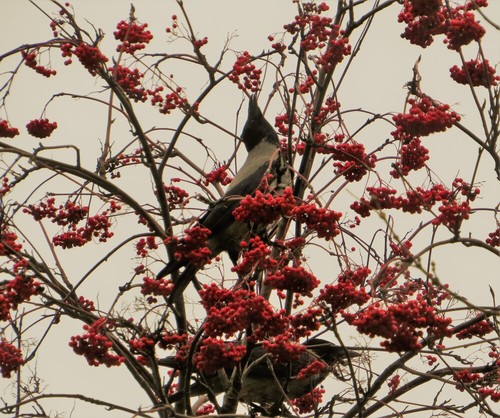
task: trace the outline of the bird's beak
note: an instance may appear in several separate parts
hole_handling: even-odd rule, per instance
[[[256,94],[253,94],[250,98],[249,102],[248,111],[248,120],[251,120],[262,116],[262,113],[259,107],[257,102],[257,98]]]

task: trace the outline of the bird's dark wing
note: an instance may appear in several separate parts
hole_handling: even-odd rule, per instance
[[[269,163],[266,163],[257,169],[252,175],[247,177],[234,186],[230,188],[230,192],[223,197],[221,201],[217,202],[204,216],[199,219],[199,224],[209,229],[212,236],[216,236],[220,231],[229,225],[234,221],[233,212],[237,207],[241,201],[236,197],[244,197],[255,192],[259,186],[265,173],[269,167]]]

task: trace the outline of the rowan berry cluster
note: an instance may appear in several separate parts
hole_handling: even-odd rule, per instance
[[[497,85],[500,80],[500,76],[496,75],[496,71],[495,68],[491,67],[488,60],[482,61],[478,59],[465,62],[460,68],[456,65],[450,68],[450,75],[452,79],[461,84],[468,85],[470,84],[474,86],[483,86],[487,88]]]
[[[494,247],[499,247],[500,245],[500,227],[494,231],[488,234],[488,238],[486,238],[485,242],[490,245]]]
[[[394,375],[387,383],[389,387],[389,393],[394,393],[397,389],[399,386],[401,381],[400,379],[400,375]]]
[[[424,167],[429,159],[429,151],[426,147],[422,146],[421,142],[419,138],[413,138],[402,145],[399,151],[399,160],[393,164],[394,169],[389,174],[394,178],[399,178],[402,176],[407,176],[411,170],[416,171]]]
[[[203,404],[197,409],[195,416],[206,416],[214,414],[216,411],[215,407],[212,403],[208,402]]]
[[[96,76],[99,71],[103,68],[102,65],[109,60],[108,58],[102,54],[98,47],[89,45],[85,43],[81,42],[74,50],[70,50],[65,47],[64,54],[69,54],[70,52],[76,56],[84,67],[87,69],[92,76]],[[71,56],[70,54],[65,56]]]
[[[274,336],[283,334],[287,328],[288,322],[284,315],[283,311],[275,312],[271,304],[261,296],[245,289],[233,290],[221,288],[214,283],[205,286],[200,292],[202,303],[207,312],[207,318],[203,326],[206,335],[210,337],[219,337],[225,335],[227,339],[240,331],[244,331],[252,327],[254,330],[253,338],[260,339],[269,336]]]
[[[12,373],[18,371],[19,369],[24,363],[21,350],[17,348],[2,338],[0,341],[0,367],[1,373],[3,378],[10,378]]]
[[[278,263],[275,259],[270,256],[272,251],[268,244],[262,241],[260,237],[257,236],[250,238],[248,242],[243,241],[241,244],[242,250],[242,255],[241,260],[237,265],[232,268],[232,271],[237,273],[240,275],[245,275],[256,269],[262,270],[275,268]]]
[[[358,332],[368,335],[372,338],[378,336],[384,338],[380,345],[388,351],[393,352],[416,351],[422,348],[422,343],[418,340],[424,336],[424,328],[428,335],[434,338],[448,337],[452,335],[452,328],[448,328],[452,320],[437,314],[434,308],[430,306],[421,294],[417,294],[417,298],[384,307],[378,302],[355,314],[351,314],[341,311],[344,318],[349,324],[357,327]]]
[[[154,38],[150,31],[145,29],[149,26],[147,23],[140,25],[136,23],[129,23],[122,20],[117,25],[117,31],[113,32],[115,39],[123,42],[117,46],[116,51],[120,53],[122,51],[133,55],[137,50],[145,49],[145,44],[147,44]]]
[[[290,120],[288,115],[287,114],[275,116],[275,126],[280,134],[284,136],[288,136],[291,131],[292,136],[294,134],[293,125],[294,124],[298,121],[296,113],[294,113],[292,123],[290,123]]]
[[[161,98],[159,106],[159,112],[163,114],[170,114],[172,110],[178,108],[183,109],[188,107],[188,102],[187,98],[181,96],[182,88],[178,87],[177,86],[176,90],[170,93],[166,94],[164,98]],[[155,95],[151,102],[154,106],[156,104],[158,99],[158,95]]]
[[[204,175],[203,185],[207,186],[210,184],[218,183],[224,186],[230,183],[232,179],[227,172],[227,166],[224,164],[219,167]]]
[[[22,51],[21,53],[24,60],[25,65],[30,68],[34,69],[37,73],[42,75],[48,78],[49,77],[57,74],[57,70],[50,69],[38,64],[36,59],[38,51],[34,50],[30,52],[26,51]]]
[[[137,68],[132,69],[117,64],[115,67],[110,67],[108,71],[112,72],[115,77],[116,81],[123,89],[129,98],[137,102],[144,102],[148,99],[148,94],[145,88],[141,85],[141,79],[145,76]]]
[[[219,339],[209,337],[209,338],[204,339],[199,351],[193,358],[193,363],[198,370],[207,373],[215,373],[217,370],[232,367],[238,364],[246,353],[246,346],[229,343]]]
[[[157,279],[148,277],[144,277],[143,282],[141,286],[141,294],[148,297],[147,299],[148,303],[152,304],[157,302],[156,296],[165,297],[169,296],[173,289],[173,284],[171,279]],[[153,296],[147,296],[151,294]]]
[[[10,305],[11,309],[16,310],[21,303],[29,300],[33,296],[39,294],[41,290],[40,283],[32,277],[28,277],[24,275],[16,275],[13,279],[9,280],[5,285],[2,293],[4,297]]]
[[[148,358],[151,358],[154,354],[155,341],[151,338],[147,336],[143,336],[138,339],[129,339],[129,346],[132,353],[137,354],[136,358],[141,364],[146,365],[149,363]]]
[[[42,202],[38,205],[29,204],[23,211],[33,216],[36,221],[46,218],[52,219],[52,222],[68,228],[61,234],[54,236],[52,240],[54,245],[66,248],[80,247],[91,241],[93,237],[98,238],[100,242],[105,242],[114,235],[110,230],[111,224],[109,214],[120,210],[121,206],[114,201],[110,201],[110,208],[99,214],[92,216],[88,216],[88,207],[78,205],[69,200],[63,205],[56,207],[54,198],[48,198],[46,202]],[[77,226],[78,222],[85,220],[85,226],[81,227]]]
[[[42,139],[50,136],[52,133],[58,126],[57,122],[49,122],[49,120],[45,118],[46,119],[35,119],[30,121],[26,126],[28,133],[33,136]]]
[[[273,223],[282,217],[290,216],[295,204],[295,199],[291,188],[286,188],[282,195],[274,195],[270,193],[265,194],[258,190],[254,195],[248,195],[243,198],[238,206],[233,212],[235,219],[240,222],[249,222],[258,225],[265,225]]]
[[[15,136],[19,134],[19,130],[15,127],[11,127],[7,121],[5,120],[0,119],[0,137],[10,138],[14,138]]]
[[[456,371],[453,376],[453,380],[457,381],[456,387],[459,391],[463,392],[466,386],[474,382],[478,381],[482,378],[481,374],[472,372],[470,369],[461,369],[463,370]]]
[[[88,312],[91,312],[95,310],[95,307],[94,302],[81,296],[78,298],[78,302],[83,309]]]
[[[154,250],[158,249],[158,245],[155,241],[156,237],[154,236],[149,236],[145,238],[141,238],[136,244],[136,254],[143,258],[148,256],[149,252],[149,250]]]
[[[18,236],[13,232],[8,231],[6,228],[2,228],[2,230],[0,233],[0,256],[4,256],[10,254],[14,254],[18,252],[22,249],[22,244],[17,242]]]
[[[302,354],[306,351],[306,346],[297,342],[293,342],[288,334],[281,334],[283,335],[278,335],[270,341],[265,339],[262,343],[262,345],[265,349],[271,356],[272,360],[277,364],[286,364],[292,361],[298,360]]]
[[[286,266],[278,270],[277,270],[270,274],[268,274],[265,280],[265,284],[275,289],[282,290],[287,290],[305,296],[312,297],[312,291],[319,285],[320,281],[311,273],[306,270],[301,266]]]
[[[188,262],[200,267],[211,262],[212,253],[208,247],[206,247],[208,237],[211,233],[210,230],[201,226],[197,226],[185,230],[183,238],[170,237],[165,240],[165,244],[172,246],[176,260],[183,263]]]
[[[486,31],[475,19],[475,15],[470,11],[477,7],[486,7],[488,3],[484,0],[474,0],[450,9],[440,0],[432,0],[428,1],[420,0],[405,0],[403,8],[398,17],[398,21],[406,23],[406,28],[401,36],[411,42],[424,48],[432,44],[435,35],[445,35],[444,41],[448,46],[449,49],[458,50],[463,46],[467,45],[471,42],[480,40]]]
[[[233,66],[232,72],[228,75],[228,79],[239,86],[237,87],[242,90],[249,90],[252,92],[258,92],[262,70],[256,68],[256,67],[252,62],[252,58],[247,50],[240,55],[238,56]],[[243,75],[243,79],[239,78]]]
[[[309,230],[316,232],[319,238],[323,238],[326,240],[330,240],[340,233],[338,222],[342,215],[340,212],[335,212],[335,211],[320,207],[314,204],[304,204],[296,207],[293,210],[292,215],[298,223],[306,225]]]
[[[82,335],[72,336],[69,345],[77,355],[83,355],[86,359],[89,365],[97,367],[103,364],[109,367],[114,366],[118,366],[125,361],[124,357],[113,353],[112,349],[113,344],[105,334],[114,328],[112,324],[105,318],[101,318],[90,325],[84,325],[83,328],[86,332]]]
[[[165,185],[163,186],[167,197],[167,201],[169,205],[169,210],[172,210],[179,206],[185,205],[188,201],[189,196],[188,192],[181,188],[173,185],[169,186]]]
[[[456,112],[450,110],[449,104],[437,104],[427,97],[423,97],[419,99],[409,99],[408,102],[411,106],[409,112],[404,114],[400,113],[392,117],[398,129],[390,133],[395,138],[407,142],[413,138],[418,137],[427,136],[436,132],[441,132],[453,126],[454,122],[459,122],[461,118]]]
[[[316,387],[308,393],[301,397],[289,401],[292,406],[293,406],[295,411],[299,414],[307,414],[312,412],[317,409],[317,405],[321,404],[323,396],[327,391],[322,387]]]
[[[348,39],[344,37],[344,32],[340,30],[339,26],[333,23],[333,19],[325,16],[321,16],[322,12],[326,11],[330,8],[324,3],[317,5],[313,3],[304,3],[303,8],[303,14],[295,16],[295,21],[289,24],[284,25],[284,29],[289,33],[293,35],[297,33],[301,33],[301,49],[306,52],[317,50],[320,56],[313,58],[317,68],[327,72],[332,70],[336,64],[342,61],[343,57],[351,53],[351,48],[348,43]]]
[[[469,327],[458,332],[455,336],[461,340],[465,339],[469,339],[477,337],[482,337],[488,334],[493,331],[491,324],[487,320],[483,320],[474,324]]]
[[[7,281],[1,289],[0,294],[0,321],[7,321],[11,319],[10,310],[14,310],[18,309],[19,305],[24,302],[29,300],[32,296],[39,294],[42,289],[39,282],[32,277],[28,277],[22,274],[17,274],[11,279]],[[13,271],[17,270],[14,266]]]
[[[318,298],[318,302],[323,302],[329,304],[329,311],[334,315],[347,308],[354,305],[363,306],[370,298],[364,286],[364,282],[370,273],[369,269],[365,267],[361,267],[355,270],[347,270],[340,274],[337,279],[337,284],[327,284],[320,290],[320,294]]]
[[[299,339],[305,337],[310,336],[312,332],[318,330],[321,324],[320,320],[323,315],[323,311],[319,308],[310,307],[306,309],[306,310],[290,316],[290,325],[293,337],[296,339]]]
[[[336,174],[343,175],[348,182],[360,181],[366,174],[369,170],[374,168],[377,160],[376,154],[367,155],[365,151],[365,147],[359,143],[351,142],[353,143],[341,143],[335,146],[331,151],[333,154],[335,162],[333,164],[336,169]]]

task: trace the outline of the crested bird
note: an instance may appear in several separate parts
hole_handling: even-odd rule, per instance
[[[250,225],[236,221],[232,212],[237,208],[242,198],[256,192],[265,176],[272,175],[269,186],[276,193],[281,193],[283,189],[290,185],[292,180],[291,172],[284,157],[280,151],[279,139],[273,127],[265,118],[257,103],[257,99],[254,95],[250,97],[248,109],[248,117],[240,137],[248,153],[246,160],[236,174],[222,198],[212,205],[198,221],[198,225],[211,230],[206,245],[210,249],[212,259],[225,250],[235,266],[241,250],[240,242],[247,237],[251,230]],[[173,259],[157,274],[157,280],[165,277],[184,267],[183,271],[175,281],[173,289],[169,297],[169,303],[175,300],[178,295],[182,293],[194,277],[200,267],[190,262]]]
[[[306,350],[300,354],[297,359],[288,363],[279,363],[268,361],[265,348],[260,345],[256,346],[251,352],[246,363],[241,365],[242,369],[241,387],[239,393],[239,401],[248,404],[258,404],[270,416],[274,416],[280,413],[282,405],[286,398],[291,400],[299,398],[309,393],[327,377],[335,365],[344,364],[346,359],[361,356],[355,351],[347,350],[326,340],[318,338],[313,338],[304,343]],[[190,396],[199,396],[209,393],[216,395],[225,392],[229,389],[229,379],[233,370],[229,368],[208,375],[200,373],[197,380],[190,387]],[[304,378],[297,379],[298,372],[315,361],[322,362],[325,367]],[[182,367],[173,356],[158,360],[159,364],[164,366],[181,369]],[[167,400],[171,403],[179,401],[186,395],[182,390],[169,396]]]

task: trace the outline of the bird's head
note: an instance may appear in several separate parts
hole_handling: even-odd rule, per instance
[[[262,141],[266,141],[278,146],[279,142],[277,134],[272,126],[264,117],[261,110],[258,105],[256,96],[252,95],[249,100],[248,115],[247,120],[244,126],[241,136],[247,150],[249,152]]]
[[[329,365],[333,365],[337,363],[344,363],[344,360],[348,357],[352,358],[361,356],[358,352],[350,350],[346,350],[342,347],[334,344],[326,340],[319,338],[312,338],[307,341],[304,345],[312,352],[316,355],[322,360]]]

